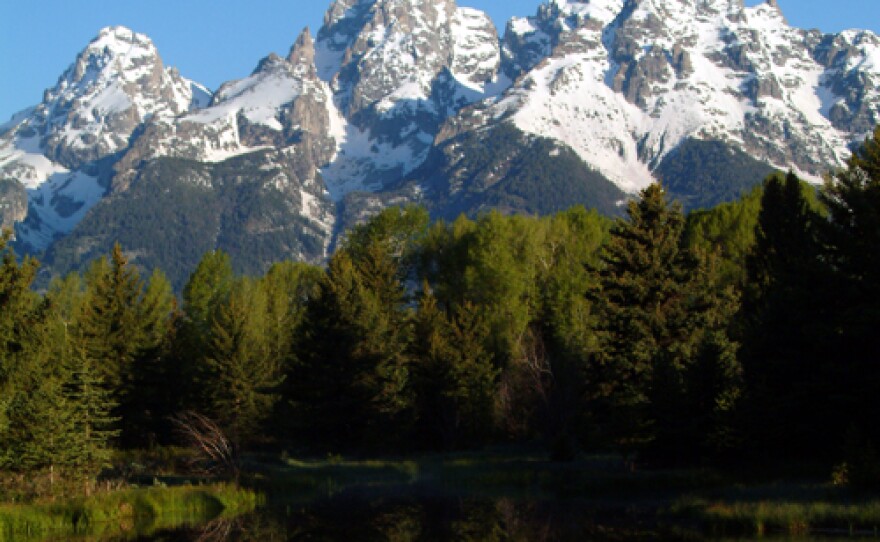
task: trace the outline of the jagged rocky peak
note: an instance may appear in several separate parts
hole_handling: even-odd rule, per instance
[[[512,80],[529,71],[543,60],[556,52],[560,54],[594,51],[603,47],[603,29],[612,24],[624,11],[626,7],[631,11],[634,5],[631,1],[623,0],[587,0],[583,1],[563,0],[552,0],[540,5],[535,16],[513,18],[508,23],[504,34],[503,55],[503,70]]]
[[[311,70],[316,71],[315,62],[315,44],[309,28],[305,27],[291,48],[287,58],[288,62],[295,66],[305,65]]]
[[[352,2],[348,0],[339,0],[332,5],[325,18],[326,23],[319,33],[317,58],[319,73],[323,79],[331,80],[346,113],[353,113],[367,109],[386,98],[392,102],[399,99],[424,100],[429,97],[433,80],[442,69],[450,64],[452,40],[450,33],[451,23],[457,8],[453,0],[384,0]]]
[[[74,168],[125,149],[132,133],[142,122],[159,117],[172,117],[204,104],[208,93],[204,88],[180,76],[177,70],[165,68],[155,46],[148,37],[121,26],[106,28],[80,53],[55,86],[45,92],[43,101],[35,110],[29,124],[40,132],[45,155],[68,168]]]
[[[67,87],[78,84],[88,77],[94,78],[107,69],[125,73],[142,66],[147,68],[146,72],[155,75],[157,69],[162,71],[162,64],[155,46],[148,37],[121,26],[104,27],[99,33],[77,57],[76,61],[63,75],[56,90],[62,90]]]
[[[154,45],[149,38],[124,27],[106,27],[77,56],[55,85],[44,93],[43,101],[6,124],[0,136],[0,178],[12,188],[0,200],[0,208],[16,194],[18,204],[24,194],[27,199],[25,217],[19,212],[13,213],[17,239],[27,250],[42,251],[58,236],[68,233],[103,196],[113,174],[112,163],[119,154],[129,147],[133,134],[153,121],[172,118],[189,110],[205,105],[211,94],[203,87],[182,77],[176,70],[165,67]],[[6,221],[5,211],[0,210],[0,222]]]
[[[498,34],[493,22],[487,14],[479,10],[468,8],[458,8],[454,14],[452,26],[453,44],[453,55],[451,67],[452,73],[465,85],[482,85],[492,81],[496,78],[500,65],[500,51]]]
[[[516,83],[485,117],[511,119],[523,132],[555,139],[571,146],[582,158],[626,190],[638,189],[671,151],[688,139],[719,140],[765,163],[786,169],[792,167],[808,178],[819,179],[828,166],[839,165],[846,154],[847,145],[864,127],[877,120],[876,66],[872,68],[870,38],[859,40],[863,45],[854,47],[841,37],[831,37],[790,27],[774,1],[747,8],[742,0],[552,0],[541,6],[534,17],[511,20],[504,38],[504,70]]]
[[[145,160],[166,156],[180,157],[209,162],[221,162],[233,157],[258,151],[277,150],[302,143],[305,133],[321,140],[308,150],[312,162],[324,163],[332,154],[332,142],[328,143],[330,90],[318,77],[314,62],[314,43],[307,28],[300,35],[285,58],[273,53],[262,59],[248,77],[224,83],[216,92],[211,106],[160,124],[154,122],[116,166],[121,173],[114,181],[114,188],[125,189],[133,178],[138,164]]]
[[[316,61],[320,77],[331,84],[337,109],[347,120],[345,138],[334,164],[321,172],[335,198],[341,198],[350,190],[378,190],[401,177],[423,162],[441,124],[448,115],[474,102],[498,93],[509,86],[509,80],[499,77],[500,53],[497,31],[489,18],[478,10],[458,7],[454,0],[384,0],[362,1],[338,0],[329,8],[316,42]]]
[[[316,61],[320,77],[332,83],[339,104],[348,116],[369,109],[384,113],[403,103],[407,110],[420,109],[425,113],[431,113],[434,87],[447,71],[465,87],[477,87],[482,94],[484,85],[496,79],[500,63],[500,52],[497,32],[490,18],[479,10],[458,7],[454,0],[374,0],[368,1],[336,0],[326,13],[325,24],[319,32],[316,47]]]

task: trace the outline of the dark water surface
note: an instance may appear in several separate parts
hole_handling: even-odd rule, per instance
[[[581,541],[730,540],[854,540],[849,537],[808,537],[792,538],[768,536],[759,539],[712,537],[699,532],[694,525],[658,523],[656,512],[647,503],[598,505],[594,502],[575,500],[544,500],[421,496],[415,495],[386,497],[351,493],[300,503],[275,497],[264,507],[249,515],[233,519],[218,519],[200,526],[142,535],[96,539],[105,542],[120,540],[194,542],[354,541]]]

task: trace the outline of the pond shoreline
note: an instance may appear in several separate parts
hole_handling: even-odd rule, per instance
[[[144,533],[201,523],[223,516],[232,517],[252,511],[263,501],[258,493],[232,484],[214,483],[208,485],[164,487],[127,488],[102,492],[92,496],[69,499],[62,502],[39,502],[27,504],[0,504],[0,542],[26,540],[42,540],[48,537],[69,536],[111,536],[133,531]]]
[[[0,541],[17,540],[39,541],[51,536],[116,536],[135,532],[146,540],[160,532],[195,532],[218,518],[239,518],[230,523],[247,523],[250,517],[270,517],[281,534],[311,529],[326,539],[344,539],[386,523],[424,524],[422,528],[465,524],[478,516],[501,532],[537,525],[559,530],[560,540],[588,536],[618,540],[717,539],[721,537],[814,536],[875,536],[880,530],[880,494],[859,492],[814,478],[725,472],[712,469],[637,470],[618,456],[583,456],[571,462],[553,462],[541,451],[500,449],[398,458],[350,459],[337,456],[301,460],[282,455],[250,455],[244,458],[241,486],[231,484],[175,485],[188,479],[171,474],[151,477],[144,471],[126,480],[157,486],[122,489],[62,502],[21,505],[0,504]],[[339,525],[340,516],[352,521],[352,526]]]

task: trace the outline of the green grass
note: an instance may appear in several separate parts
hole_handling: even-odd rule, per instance
[[[258,503],[259,497],[256,493],[230,485],[218,484],[206,486],[187,486],[121,490],[60,503],[17,505],[0,505],[0,542],[16,540],[37,540],[49,536],[61,536],[136,533],[140,534],[159,529],[204,522],[219,516],[233,516],[253,510]]]
[[[337,457],[311,460],[285,459],[279,463],[264,463],[257,468],[267,491],[285,496],[289,500],[308,500],[319,497],[327,497],[348,490],[394,493],[414,488],[436,494],[476,497],[581,498],[636,497],[654,499],[660,494],[680,494],[684,491],[717,486],[720,482],[717,475],[706,470],[654,471],[630,472],[618,456],[593,456],[566,463],[550,462],[544,453],[515,450],[491,450],[476,452],[420,456],[415,458],[374,460],[354,460]]]
[[[768,534],[802,535],[811,533],[830,532],[873,534],[880,532],[880,501],[875,499],[851,503],[822,500],[799,502],[789,500],[741,502],[707,501],[698,498],[682,500],[671,508],[671,516],[679,518],[689,518],[699,522],[703,531],[719,535],[743,535],[760,536]]]
[[[349,491],[362,495],[390,496],[416,489],[419,495],[430,494],[494,500],[500,498],[535,500],[575,499],[586,507],[597,506],[638,512],[647,522],[672,528],[682,528],[700,539],[705,535],[747,537],[777,535],[801,537],[812,534],[880,534],[880,497],[854,493],[847,489],[816,481],[762,482],[760,477],[745,486],[734,483],[739,476],[701,469],[630,471],[618,456],[589,456],[567,463],[553,463],[543,453],[518,450],[489,451],[421,456],[415,458],[362,461],[333,457],[311,460],[286,459],[273,464],[265,463],[262,476],[268,492],[286,502],[305,502]]]

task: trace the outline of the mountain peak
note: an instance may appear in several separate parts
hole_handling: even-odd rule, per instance
[[[127,27],[120,25],[115,25],[111,26],[107,26],[100,29],[97,36],[92,42],[97,42],[103,40],[116,40],[126,42],[144,42],[151,43],[149,37],[144,34],[138,33]]]
[[[123,26],[109,26],[102,29],[77,56],[55,85],[44,93],[43,102],[36,107],[29,124],[38,128],[44,137],[41,143],[46,157],[72,170],[124,149],[137,126],[148,119],[175,116],[190,109],[195,104],[193,82],[184,78],[175,70],[166,68],[150,38]]]
[[[101,29],[98,34],[79,56],[98,54],[114,57],[133,57],[158,56],[157,50],[151,39],[144,34],[138,33],[124,26],[109,26]]]
[[[752,9],[758,13],[765,14],[772,18],[778,18],[787,25],[787,22],[780,6],[777,0],[765,0],[765,2],[756,6]]]
[[[314,65],[315,59],[315,46],[313,38],[308,27],[305,27],[291,48],[288,57],[288,61],[295,66],[301,64]]]

